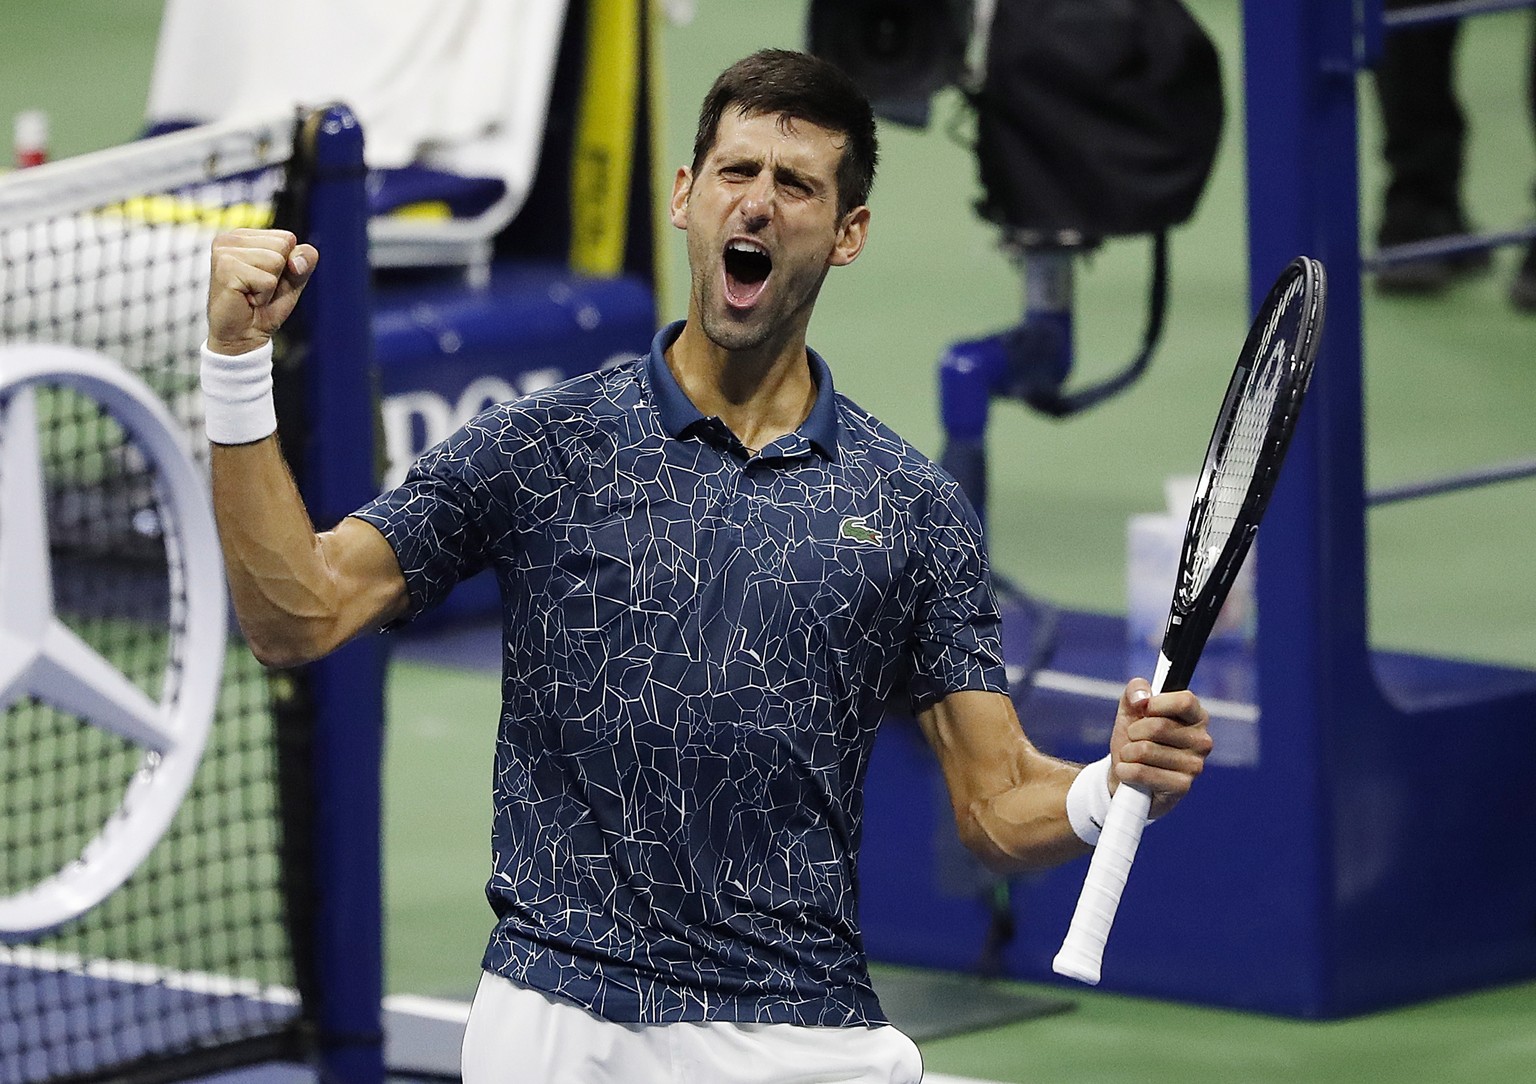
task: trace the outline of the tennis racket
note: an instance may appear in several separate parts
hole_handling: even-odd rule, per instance
[[[1323,266],[1304,255],[1289,263],[1259,309],[1230,382],[1203,463],[1184,539],[1170,612],[1152,685],[1154,694],[1187,688],[1203,647],[1252,542],[1274,486],[1310,380],[1323,319],[1326,288]],[[1122,783],[1116,790],[1066,937],[1052,965],[1056,972],[1093,985],[1099,981],[1102,955],[1150,809],[1152,795],[1142,788]]]

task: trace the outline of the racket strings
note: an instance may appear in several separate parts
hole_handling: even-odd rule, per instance
[[[1203,588],[1242,517],[1257,474],[1283,382],[1282,377],[1290,352],[1286,338],[1277,338],[1249,377],[1248,386],[1239,398],[1230,424],[1212,468],[1202,517],[1199,523],[1190,579],[1193,592]]]

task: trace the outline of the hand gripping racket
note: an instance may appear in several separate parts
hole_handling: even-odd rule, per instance
[[[1169,616],[1152,687],[1154,692],[1185,690],[1234,578],[1254,538],[1280,469],[1311,374],[1322,324],[1326,289],[1323,266],[1304,255],[1289,263],[1256,315],[1231,380],[1205,456],[1187,526]],[[1066,937],[1052,965],[1056,972],[1090,984],[1098,983],[1103,950],[1150,810],[1151,796],[1146,790],[1123,783],[1116,789]]]

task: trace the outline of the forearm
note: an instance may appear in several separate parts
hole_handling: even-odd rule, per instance
[[[337,578],[327,558],[323,540],[315,531],[274,436],[259,441],[236,445],[211,445],[214,508],[232,597],[241,628],[253,653],[267,665],[288,666],[319,657],[346,638],[337,622],[342,609]]]
[[[317,535],[277,443],[271,372],[271,337],[291,312],[316,264],[318,252],[285,231],[240,229],[218,236],[212,245],[208,313],[209,337],[203,349],[200,376],[207,434],[211,444],[214,507],[232,595],[240,623],[253,654],[265,664],[286,667],[327,654],[363,628],[403,613],[407,598],[404,579],[389,543],[371,525],[347,518],[333,530]]]
[[[1066,813],[1066,795],[1079,770],[1077,766],[1035,754],[1043,762],[1034,766],[1029,778],[996,794],[971,800],[967,809],[955,811],[963,841],[989,868],[1006,873],[1046,869],[1085,854],[1092,849],[1076,835]]]
[[[1159,817],[1180,800],[1200,772],[1211,748],[1207,715],[1195,697],[1184,691],[1152,697],[1145,680],[1129,681],[1118,706],[1110,756],[1084,769],[1041,753],[1025,737],[1010,699],[1001,693],[955,692],[919,714],[919,723],[937,755],[947,783],[961,837],[970,849],[990,866],[1004,872],[1045,868],[1089,852],[1107,815],[1111,790],[1121,782],[1132,784],[1152,794],[1152,814]]]
[[[918,720],[946,778],[960,839],[988,866],[1003,873],[1046,868],[1086,853],[1089,848],[1076,835],[1066,813],[1066,797],[1079,768],[1043,753],[1027,739],[1008,696],[986,692],[961,692],[952,694],[920,714]]]

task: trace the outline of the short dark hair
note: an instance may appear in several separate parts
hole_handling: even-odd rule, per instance
[[[696,175],[716,140],[719,124],[727,109],[733,107],[743,115],[775,115],[804,120],[845,135],[847,140],[836,174],[839,216],[867,202],[879,159],[874,113],[868,100],[848,76],[830,62],[808,54],[780,49],[763,49],[733,64],[718,76],[703,102],[693,149],[692,170]]]

